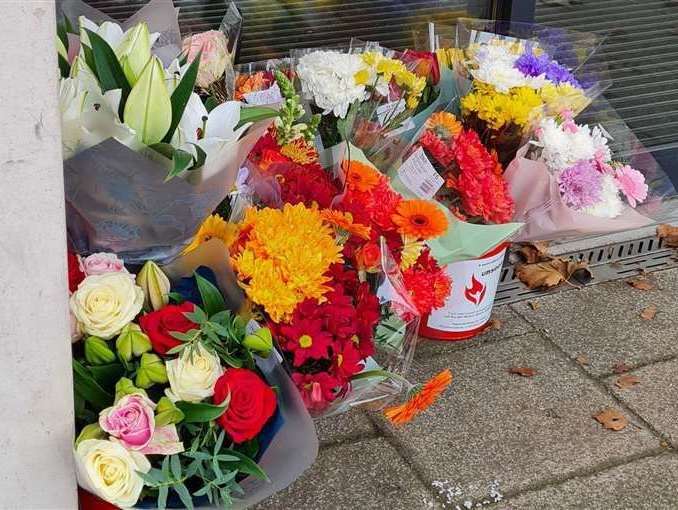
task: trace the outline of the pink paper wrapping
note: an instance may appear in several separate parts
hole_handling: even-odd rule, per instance
[[[634,229],[653,224],[653,220],[639,213],[627,205],[622,213],[614,218],[601,218],[572,210],[563,202],[555,176],[550,172],[542,161],[524,158],[528,146],[524,146],[518,152],[516,157],[508,166],[504,175],[509,185],[511,194],[515,204],[515,212],[514,221],[524,222],[525,226],[516,236],[514,241],[519,242],[542,240],[551,240]]]

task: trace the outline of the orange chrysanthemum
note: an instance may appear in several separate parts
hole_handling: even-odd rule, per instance
[[[437,237],[443,234],[446,230],[448,225],[448,221],[444,213],[436,204],[429,201],[416,199],[402,201],[398,206],[395,213],[392,217],[393,222],[397,225],[399,234],[425,240]]]
[[[454,139],[461,131],[463,126],[452,113],[442,111],[434,113],[426,122],[426,129],[434,132],[439,138],[446,139]]]
[[[240,75],[236,77],[235,84],[235,92],[234,96],[236,100],[240,101],[244,100],[244,96],[249,93],[262,90],[267,85],[267,81],[264,77],[264,73],[260,71],[250,75]]]
[[[342,168],[346,176],[346,185],[350,190],[362,192],[367,192],[374,188],[379,182],[381,174],[371,166],[354,160],[351,161],[345,160],[342,163]]]
[[[453,378],[452,373],[449,369],[445,369],[427,382],[417,391],[412,393],[408,401],[400,405],[390,407],[384,410],[385,415],[394,425],[402,425],[409,422],[419,414],[431,406],[450,384]]]
[[[353,215],[349,212],[344,212],[331,209],[323,209],[321,213],[322,218],[327,222],[336,227],[344,230],[351,234],[366,240],[370,239],[371,227],[361,224],[353,222]]]
[[[297,138],[282,146],[280,150],[280,153],[299,165],[305,165],[318,161],[318,153],[314,147],[302,138]]]

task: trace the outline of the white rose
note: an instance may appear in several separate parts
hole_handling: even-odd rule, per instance
[[[75,452],[75,458],[78,484],[84,489],[110,503],[124,509],[133,507],[136,503],[144,485],[143,479],[136,472],[150,472],[151,464],[143,454],[125,449],[121,444],[107,440],[93,439],[81,441]]]
[[[189,349],[185,349],[180,357],[166,362],[166,368],[170,386],[166,391],[167,396],[173,401],[199,402],[214,394],[214,386],[217,380],[224,372],[218,356],[211,353],[199,343],[197,349],[189,355]]]
[[[118,334],[125,325],[132,321],[142,309],[144,298],[143,290],[134,283],[129,274],[116,272],[90,276],[81,282],[78,288],[72,295],[70,301],[70,308],[85,333],[105,339],[109,339]]]

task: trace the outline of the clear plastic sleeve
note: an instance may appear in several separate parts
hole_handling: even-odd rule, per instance
[[[101,251],[118,253],[131,265],[150,259],[163,263],[172,260],[192,237],[202,222],[231,190],[239,168],[254,145],[270,125],[270,120],[254,124],[242,139],[227,144],[200,169],[192,171],[188,180],[176,178],[166,182],[167,166],[132,150],[113,139],[109,139],[80,153],[64,162],[64,174],[69,240],[76,251],[83,254]]]
[[[283,59],[271,59],[235,65],[234,70],[234,82],[229,91],[229,97],[249,104],[260,105],[274,104],[282,101],[281,92],[275,80],[274,71],[280,71],[286,74],[289,78],[293,80],[291,59],[285,58]]]

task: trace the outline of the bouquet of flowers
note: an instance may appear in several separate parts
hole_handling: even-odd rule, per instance
[[[587,34],[573,36],[570,32],[544,29],[540,26],[460,19],[457,25],[457,49],[451,56],[461,92],[461,111],[466,125],[478,132],[486,145],[498,152],[499,160],[506,166],[513,158],[517,150],[531,133],[541,117],[555,115],[564,109],[579,113],[610,84],[602,64],[586,64],[569,57],[581,49],[589,57],[598,45],[588,48],[582,45],[590,42]]]
[[[314,458],[317,448],[313,427],[294,386],[277,361],[270,330],[248,326],[243,319],[225,308],[224,300],[206,267],[178,283],[171,293],[169,279],[155,263],[148,261],[136,276],[129,273],[121,259],[111,253],[97,253],[84,258],[69,253],[70,308],[72,315],[77,438],[74,451],[83,508],[101,508],[97,497],[119,508],[192,508],[209,504],[229,508],[240,499],[251,505],[290,483]]]
[[[394,52],[390,52],[376,45],[367,44],[362,48],[352,48],[347,52],[336,50],[301,50],[294,53],[295,73],[300,82],[303,99],[309,101],[311,113],[322,113],[319,129],[321,146],[318,147],[324,167],[332,166],[342,159],[344,149],[339,144],[346,140],[349,132],[354,135],[358,130],[368,146],[378,134],[366,124],[361,127],[354,125],[358,118],[380,126],[379,132],[383,133],[382,125],[394,129],[399,128],[414,113],[426,84],[426,79],[418,76],[408,68],[404,62],[395,58]],[[323,157],[324,150],[332,148],[331,156]],[[352,117],[347,119],[350,107]]]
[[[602,127],[575,123],[571,115],[564,111],[561,116],[542,120],[535,133],[536,137],[532,150],[527,146],[520,151],[518,156],[508,167],[505,175],[516,203],[516,216],[526,222],[525,230],[520,234],[520,239],[539,240],[557,239],[575,234],[598,233],[636,228],[650,224],[651,220],[635,211],[636,206],[648,198],[648,186],[642,173],[628,165],[613,160],[606,133]]]
[[[238,169],[251,148],[268,126],[276,111],[263,107],[242,108],[239,102],[220,103],[211,95],[212,104],[203,103],[204,91],[198,80],[205,74],[218,75],[228,55],[215,49],[209,36],[204,42],[205,54],[196,53],[191,61],[176,57],[167,68],[151,49],[158,34],[151,34],[146,22],[135,24],[126,31],[112,21],[98,25],[81,16],[79,36],[74,42],[79,48],[71,63],[61,67],[68,74],[60,81],[60,100],[69,237],[79,252],[108,250],[125,255],[130,262],[142,262],[146,259],[166,260],[176,255],[209,211],[218,205],[231,188]],[[196,51],[193,45],[186,49],[188,58]]]

